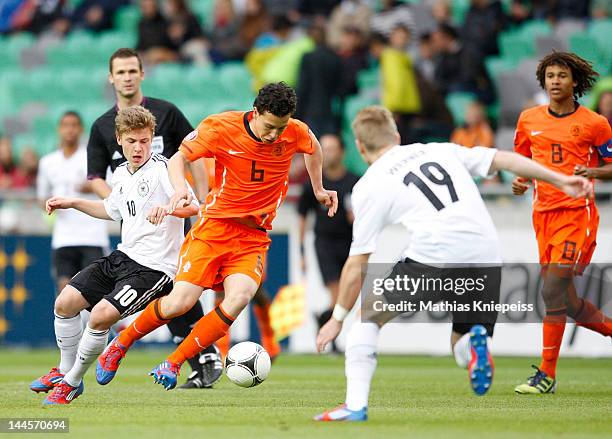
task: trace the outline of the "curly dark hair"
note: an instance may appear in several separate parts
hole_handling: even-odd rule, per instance
[[[297,99],[294,89],[289,86],[284,82],[279,82],[277,83],[271,83],[266,85],[260,89],[254,102],[254,106],[260,114],[268,112],[278,117],[283,117],[287,115],[291,115],[296,111]]]
[[[553,51],[552,53],[541,59],[536,71],[536,76],[542,88],[545,89],[545,78],[546,68],[550,66],[561,66],[570,69],[573,81],[577,84],[574,90],[574,97],[580,97],[587,93],[593,86],[599,75],[593,68],[592,63],[573,53]]]

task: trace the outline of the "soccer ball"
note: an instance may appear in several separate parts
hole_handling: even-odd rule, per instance
[[[242,342],[233,346],[228,353],[225,362],[225,369],[227,377],[234,383],[245,388],[257,386],[265,380],[270,372],[271,362],[269,355],[265,349],[257,343],[251,342]]]

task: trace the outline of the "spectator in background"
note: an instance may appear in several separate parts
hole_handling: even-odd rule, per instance
[[[269,29],[259,35],[253,44],[253,49],[266,49],[279,46],[285,43],[289,37],[294,24],[284,15],[276,15],[271,18],[271,24]]]
[[[451,25],[452,19],[450,4],[449,0],[439,0],[432,4],[431,11],[434,19],[438,25],[445,24]]]
[[[11,26],[12,30],[17,30],[28,31],[36,34],[40,34],[52,26],[54,22],[64,19],[65,11],[65,0],[46,0],[42,1],[32,0],[23,0],[11,18]]]
[[[44,209],[47,199],[53,196],[75,197],[93,200],[97,199],[87,179],[87,148],[79,143],[84,129],[80,115],[72,110],[62,114],[58,127],[59,143],[57,150],[42,157],[37,180],[37,197]],[[58,293],[67,285],[69,280],[82,269],[104,255],[109,246],[109,238],[105,221],[97,219],[76,210],[57,210],[54,223],[51,246],[53,250],[52,260],[53,266],[53,275],[55,279]]]
[[[465,126],[457,128],[452,132],[450,142],[471,148],[477,146],[493,147],[495,138],[494,133],[487,119],[484,106],[479,102],[475,101],[467,105],[465,117]]]
[[[39,160],[38,155],[33,148],[28,147],[22,151],[18,166],[21,172],[25,178],[25,187],[33,187],[35,186],[38,170]]]
[[[352,230],[353,216],[351,198],[352,189],[360,178],[348,171],[343,164],[344,152],[344,145],[340,137],[334,133],[320,137],[320,141],[323,152],[323,184],[337,192],[338,200],[338,210],[332,218],[328,216],[326,210],[321,209],[315,197],[309,182],[305,183],[298,204],[298,212],[300,216],[299,229],[302,271],[306,271],[306,264],[304,256],[304,243],[306,227],[306,220],[309,212],[315,212],[314,232],[315,236],[315,249],[322,279],[331,296],[330,304],[327,310],[317,317],[319,328],[327,322],[332,315],[332,311],[337,300],[340,274],[343,266],[348,256],[352,238]],[[338,352],[336,345],[332,344],[333,351]]]
[[[364,46],[364,40],[363,35],[359,28],[352,26],[347,26],[342,31],[339,43],[338,51],[342,64],[342,78],[340,86],[340,95],[345,98],[358,92],[357,85],[357,77],[359,72],[368,67],[368,53]]]
[[[370,25],[370,30],[375,33],[379,33],[389,37],[392,30],[401,25],[408,29],[409,33],[414,34],[416,27],[411,7],[403,2],[395,0],[381,0],[381,9],[371,18]]]
[[[370,30],[370,22],[372,14],[372,10],[360,0],[343,0],[339,5],[334,8],[329,19],[327,29],[328,45],[336,51],[339,47],[342,30],[349,26],[358,27],[365,39],[369,38]]]
[[[33,185],[33,182],[29,175],[20,167],[14,158],[11,140],[7,137],[2,137],[0,140],[0,190],[19,189],[25,189]]]
[[[83,0],[78,5],[70,17],[73,26],[95,32],[99,32],[113,28],[113,20],[115,13],[119,8],[130,4],[130,0]]]
[[[145,64],[156,64],[166,62],[172,62],[178,60],[178,54],[176,48],[168,34],[169,23],[161,13],[155,0],[140,0],[140,6],[142,17],[138,25],[138,39],[136,49],[141,55]]]
[[[298,0],[298,6],[297,11],[301,14],[308,16],[320,16],[329,17],[336,6],[341,3],[341,0]]]
[[[211,32],[211,37],[212,47],[210,53],[211,60],[216,63],[222,62],[226,60],[232,60],[241,59],[246,53],[239,38],[240,20],[234,9],[232,0],[215,0],[213,15],[213,28]]]
[[[390,110],[393,114],[399,129],[402,145],[414,142],[410,127],[412,119],[421,112],[421,100],[415,73],[410,56],[399,48],[390,46],[384,36],[379,34],[373,34],[370,44],[370,53],[373,58],[379,60],[382,86],[381,99],[383,106]]]
[[[461,44],[457,31],[451,26],[442,23],[432,35],[433,42],[436,52],[435,71],[434,76],[436,84],[443,95],[453,92],[469,92],[475,94],[483,103],[488,104],[493,103],[495,96],[494,91],[484,66],[482,55],[476,47]]]
[[[471,5],[466,15],[461,33],[462,37],[462,42],[466,45],[473,45],[483,56],[499,55],[499,50],[497,40],[498,34],[502,31],[506,24],[507,19],[501,5],[500,1],[496,0],[471,0]]]
[[[242,57],[242,59],[254,44],[256,40],[261,34],[270,29],[270,17],[266,10],[263,0],[246,0],[246,10],[241,22],[239,32],[239,37],[243,46],[244,50]]]
[[[337,132],[338,128],[337,118],[333,109],[333,99],[339,97],[342,77],[342,62],[339,56],[327,46],[324,24],[316,21],[309,29],[309,35],[315,44],[315,49],[302,57],[296,90],[298,99],[298,105],[296,116],[307,123],[317,137]]]
[[[209,44],[205,37],[204,33],[198,19],[190,9],[185,0],[168,0],[164,5],[164,12],[169,24],[167,32],[175,50],[177,50],[182,58],[200,64],[207,64],[209,61],[207,55]]]
[[[435,51],[430,32],[420,35],[418,49],[418,57],[416,58],[415,67],[424,78],[426,80],[431,83],[434,81],[435,65],[434,61]]]

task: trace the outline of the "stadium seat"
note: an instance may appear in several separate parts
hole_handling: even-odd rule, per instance
[[[33,45],[35,41],[34,37],[30,33],[22,32],[3,39],[0,43],[0,58],[1,56],[3,66],[21,66],[21,54],[23,50]]]
[[[360,93],[367,90],[376,89],[380,88],[380,69],[378,67],[360,71],[357,76],[357,82],[358,88]]]
[[[454,25],[462,25],[465,20],[465,17],[470,7],[470,0],[455,0],[451,2],[451,13],[453,20]]]
[[[500,48],[500,52],[503,57],[510,60],[515,63],[517,63],[521,60],[527,57],[533,56],[535,52],[535,41],[529,39],[523,36],[521,32],[513,31],[507,31],[509,32],[504,32],[499,35],[498,40]]]
[[[137,31],[138,26],[141,16],[138,6],[135,5],[131,6],[126,6],[116,11],[114,18],[114,26],[118,31],[129,32],[133,33]]]
[[[233,98],[239,98],[247,96],[251,96],[252,77],[243,62],[228,62],[217,67],[218,76],[221,84],[229,96]]]
[[[575,34],[570,36],[570,51],[574,52],[580,56],[594,63],[598,63],[602,61],[603,56],[599,50],[599,45],[597,40],[591,35],[582,33],[584,34]]]
[[[473,94],[469,93],[459,92],[449,93],[446,97],[446,104],[450,111],[453,116],[454,121],[456,125],[463,125],[465,122],[465,112],[467,105],[476,100],[476,98]]]
[[[523,24],[520,29],[520,35],[525,39],[534,41],[536,37],[550,35],[554,32],[551,24],[544,20],[530,20]]]

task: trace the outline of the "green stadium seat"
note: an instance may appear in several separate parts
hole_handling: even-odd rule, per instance
[[[238,63],[233,62],[229,62],[220,65],[217,69],[218,75],[220,82],[227,94],[233,98],[238,98],[252,95],[252,76],[242,61]]]
[[[209,30],[212,29],[214,16],[213,17],[214,6],[215,0],[191,0],[190,3],[192,11],[199,17],[204,28]]]
[[[141,18],[139,7],[134,5],[135,6],[128,6],[121,8],[115,13],[114,20],[114,24],[115,28],[121,31],[130,32],[137,32],[138,24]]]
[[[522,37],[527,40],[535,41],[536,37],[544,35],[551,35],[553,31],[552,26],[546,21],[542,20],[530,20],[522,25],[519,32]]]
[[[475,101],[476,97],[470,93],[458,92],[454,92],[446,95],[446,103],[449,110],[453,116],[456,125],[463,125],[465,122],[465,112],[466,108],[470,103]]]
[[[465,17],[470,7],[470,0],[453,0],[451,3],[451,14],[455,25],[462,25],[465,20]]]
[[[22,51],[26,48],[31,46],[35,41],[33,34],[22,32],[3,39],[0,45],[0,57],[1,57],[3,66],[20,66],[20,56]]]
[[[509,32],[504,32],[499,35],[498,40],[502,57],[511,60],[517,65],[522,59],[532,57],[535,53],[535,39],[531,40],[524,37],[520,32],[514,31],[507,31]]]
[[[569,43],[570,50],[589,61],[595,63],[602,61],[602,55],[599,50],[598,41],[589,34],[581,33],[577,33],[570,36]]]
[[[359,92],[366,90],[372,89],[376,89],[380,87],[380,70],[377,66],[376,68],[369,69],[360,71],[357,76],[357,84]]]
[[[600,54],[601,54],[603,63],[607,66],[605,74],[610,70],[610,64],[612,64],[612,41],[611,37],[612,33],[612,19],[607,19],[605,20],[593,20],[589,26],[588,31],[588,35],[594,39],[597,43]]]

